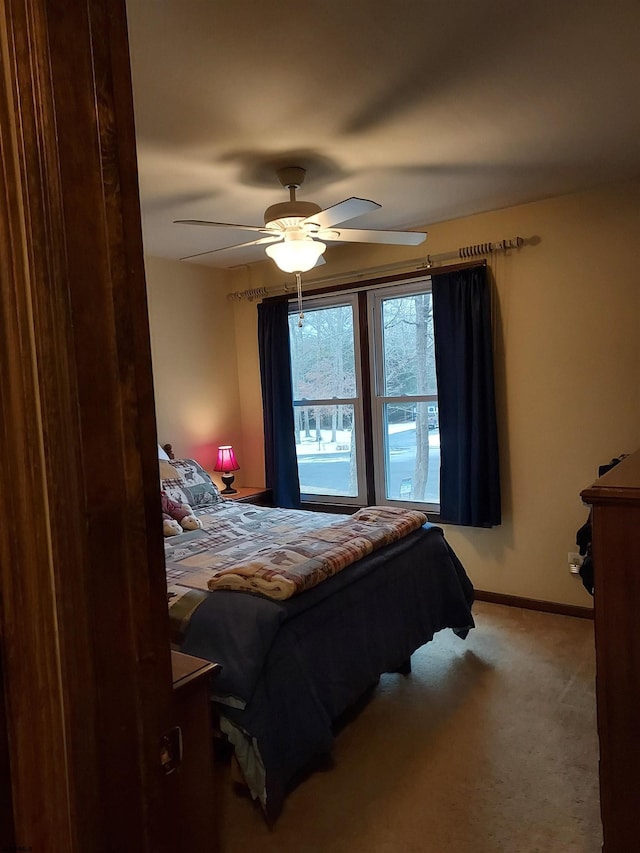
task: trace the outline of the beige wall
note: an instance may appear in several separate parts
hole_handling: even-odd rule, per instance
[[[215,451],[220,444],[233,444],[241,469],[236,475],[236,483],[250,482],[245,477],[243,438],[241,427],[236,356],[236,337],[232,302],[228,300],[229,277],[226,272],[186,263],[146,256],[145,261],[149,310],[158,437],[160,443],[172,443],[177,456],[194,456],[206,466],[213,465]]]
[[[640,183],[615,185],[430,226],[424,253],[438,254],[465,245],[516,236],[536,239],[536,243],[490,260],[497,287],[496,370],[503,493],[503,526],[492,530],[475,530],[448,526],[447,535],[478,589],[586,606],[592,602],[577,578],[568,573],[567,552],[575,550],[575,532],[588,516],[578,494],[596,478],[598,465],[640,446],[640,260]],[[254,483],[263,482],[262,423],[256,333],[256,305],[245,301],[234,303],[240,377],[239,397],[245,465],[244,476]],[[417,257],[416,249],[351,246],[334,248],[318,276]],[[269,262],[251,267],[250,275],[237,271],[232,278],[234,289],[276,285],[288,279]]]

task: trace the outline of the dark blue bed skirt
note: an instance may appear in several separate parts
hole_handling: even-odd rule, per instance
[[[474,625],[471,609],[474,589],[458,558],[447,543],[440,528],[428,524],[403,539],[364,558],[313,589],[283,602],[241,592],[215,591],[195,610],[182,647],[182,651],[222,663],[222,672],[215,682],[214,702],[253,792],[272,818],[281,810],[287,786],[314,757],[330,752],[333,738],[332,723],[386,672],[397,671],[416,649],[432,639],[437,630],[452,628],[462,639]]]

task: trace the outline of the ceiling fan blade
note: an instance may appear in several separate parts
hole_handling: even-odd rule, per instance
[[[239,248],[243,248],[261,244],[264,244],[276,242],[281,239],[281,235],[271,235],[256,240],[228,246],[221,247],[203,252],[201,252],[187,256],[181,257],[180,260],[186,260],[218,252]]]
[[[249,231],[255,231],[261,233],[265,233],[269,234],[273,233],[273,229],[267,229],[264,227],[240,224],[226,223],[198,220],[187,219],[185,220],[174,220],[174,224],[184,224],[205,226],[214,227],[234,228]]]
[[[427,234],[424,232],[402,231],[364,230],[355,229],[333,229],[325,233],[321,231],[315,236],[320,240],[348,242],[359,242],[404,245],[420,245],[426,238]]]
[[[324,229],[380,208],[381,205],[372,201],[355,197],[351,197],[340,202],[306,218],[301,224],[317,224],[319,228]]]

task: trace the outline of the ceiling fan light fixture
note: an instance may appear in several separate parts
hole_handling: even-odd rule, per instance
[[[282,271],[290,273],[299,273],[306,272],[314,267],[320,256],[325,252],[326,244],[306,236],[296,237],[287,236],[284,241],[265,246],[265,251]]]

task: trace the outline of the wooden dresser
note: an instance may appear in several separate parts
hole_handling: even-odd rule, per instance
[[[600,794],[605,853],[624,853],[640,849],[640,450],[623,460],[582,493],[583,500],[592,506],[592,541],[595,595],[595,635],[597,671],[596,682],[598,730],[600,745]]]

